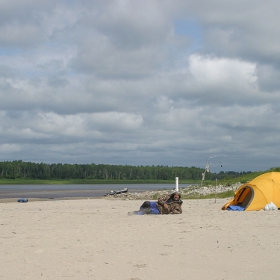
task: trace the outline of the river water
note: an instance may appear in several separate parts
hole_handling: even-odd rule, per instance
[[[127,187],[129,192],[142,192],[146,191],[167,190],[175,190],[175,184],[99,184],[78,184],[76,185],[0,185],[0,199],[13,198],[32,198],[49,199],[74,198],[79,198],[90,197],[90,198],[103,196],[111,191],[116,191],[121,190]],[[183,184],[178,187],[183,188],[190,186],[187,184]]]

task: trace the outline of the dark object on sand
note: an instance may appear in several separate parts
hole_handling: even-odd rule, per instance
[[[111,191],[108,193],[103,196],[106,196],[118,194],[127,193],[128,192],[128,188],[124,188],[124,189],[116,191]]]
[[[17,202],[24,203],[28,202],[28,199],[26,198],[19,198],[17,201]]]

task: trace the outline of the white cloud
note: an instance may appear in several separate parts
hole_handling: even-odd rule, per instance
[[[222,58],[221,59],[215,58],[192,55],[190,58],[190,66],[189,64],[191,74],[195,77],[196,81],[202,83],[205,81],[213,84],[228,83],[236,83],[237,81],[241,82],[245,79],[245,82],[252,82],[257,79],[254,76],[255,68],[254,64],[241,61],[237,60]]]
[[[0,152],[6,155],[9,154],[14,154],[12,153],[17,152],[21,150],[21,146],[18,144],[3,144],[1,145],[0,146]]]

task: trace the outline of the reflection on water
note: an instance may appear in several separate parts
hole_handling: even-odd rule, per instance
[[[129,192],[139,192],[155,190],[165,190],[163,189],[171,190],[175,189],[175,184],[99,184],[101,185],[95,184],[81,184],[79,185],[0,185],[0,198],[18,198],[22,197],[29,198],[54,199],[64,198],[79,197],[99,197],[103,196],[108,193],[112,190],[120,190],[127,187]],[[178,187],[184,188],[190,185],[187,184],[183,184]]]

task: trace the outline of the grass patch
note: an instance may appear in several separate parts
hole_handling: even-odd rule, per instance
[[[9,185],[35,185],[46,184],[50,185],[57,184],[57,185],[62,184],[67,184],[68,182],[64,180],[41,180],[23,179],[0,179],[0,184]]]
[[[194,194],[189,195],[187,194],[182,194],[182,199],[205,199],[222,198],[229,198],[234,196],[234,191],[230,190],[222,193],[218,193],[215,195],[214,193],[203,196],[204,195]]]
[[[25,179],[21,178],[9,179],[2,179],[4,178],[0,179],[0,184],[11,185],[30,185],[34,184],[38,185],[43,184],[53,185],[58,184],[56,185],[71,184],[164,184],[174,184],[175,187],[175,180],[110,180],[82,179],[75,179],[55,180]],[[182,184],[197,184],[197,181],[192,180],[188,181],[183,180],[179,182]]]

